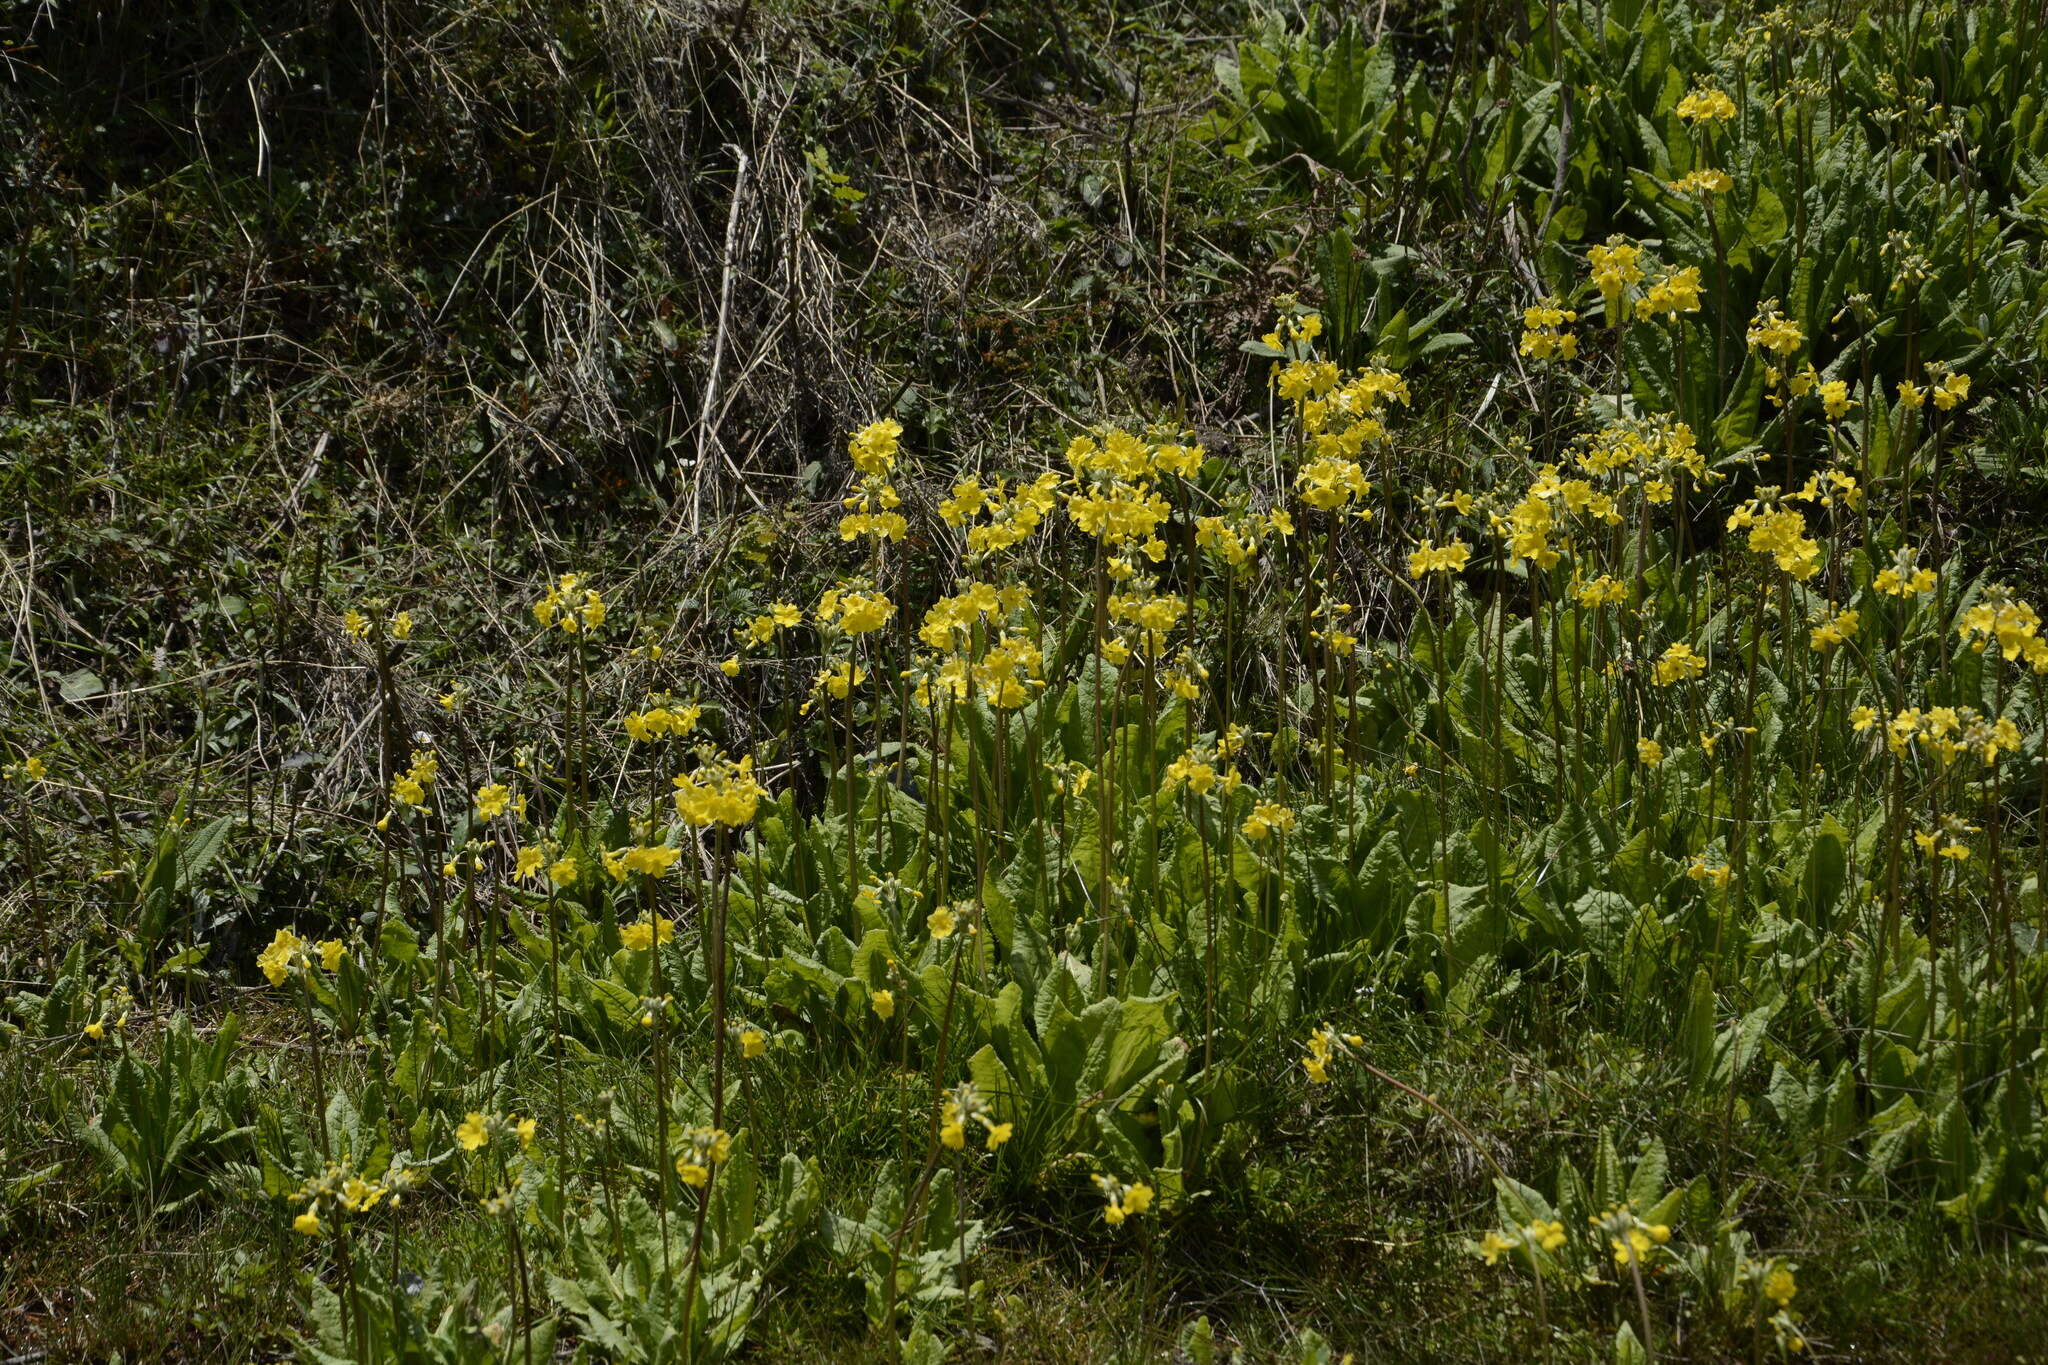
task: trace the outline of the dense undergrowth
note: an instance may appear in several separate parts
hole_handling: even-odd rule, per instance
[[[1620,0],[1341,17],[1208,6],[267,7],[146,20],[123,7],[7,9],[8,269],[0,487],[6,498],[5,922],[0,922],[0,1353],[11,1359],[611,1360],[840,1359],[2030,1358],[2048,1290],[2048,788],[2040,352],[2048,327],[2039,7],[1731,8]]]

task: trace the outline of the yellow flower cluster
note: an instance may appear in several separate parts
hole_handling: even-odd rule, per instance
[[[950,497],[939,504],[937,513],[949,526],[967,526],[967,553],[978,557],[1009,548],[1034,535],[1056,503],[1059,475],[1050,470],[1033,481],[1018,484],[1012,494],[1003,480],[997,479],[992,487],[984,488],[978,479],[970,478],[956,484]],[[985,515],[988,520],[971,525],[977,516]]]
[[[703,708],[694,702],[673,707],[667,697],[650,697],[651,705],[641,711],[629,714],[622,719],[622,726],[630,738],[638,742],[648,742],[669,736],[682,737],[694,732],[701,718]]]
[[[1167,765],[1162,792],[1171,793],[1184,783],[1190,793],[1198,797],[1206,796],[1210,791],[1219,789],[1224,796],[1234,792],[1242,785],[1243,779],[1235,764],[1230,762],[1227,748],[1221,744],[1215,749],[1197,744]]]
[[[1279,301],[1284,313],[1274,330],[1259,338],[1265,346],[1276,351],[1286,349],[1281,332],[1285,328],[1287,340],[1298,346],[1304,346],[1314,341],[1323,331],[1323,323],[1319,313],[1295,311],[1294,296],[1289,295]]]
[[[1255,842],[1262,841],[1276,832],[1284,836],[1295,828],[1296,816],[1294,811],[1282,805],[1271,802],[1259,802],[1241,825],[1241,832],[1245,838]]]
[[[1340,1035],[1327,1023],[1310,1033],[1306,1043],[1306,1053],[1302,1063],[1311,1083],[1324,1084],[1330,1081],[1329,1067],[1337,1056],[1339,1042],[1354,1049],[1363,1045],[1362,1037],[1355,1034]]]
[[[1461,573],[1467,566],[1470,550],[1463,541],[1453,538],[1438,548],[1432,539],[1425,539],[1409,558],[1409,571],[1412,578],[1419,579],[1431,572]]]
[[[513,806],[512,795],[509,789],[502,784],[492,783],[478,788],[474,795],[476,815],[480,821],[489,821],[503,814]]]
[[[1548,474],[1549,492],[1542,491],[1541,480],[1523,499],[1514,505],[1505,518],[1495,517],[1493,527],[1496,535],[1507,542],[1510,563],[1518,565],[1525,560],[1533,560],[1539,567],[1547,570],[1558,562],[1561,554],[1548,542],[1555,525],[1555,518],[1548,498],[1555,495],[1556,482],[1553,471]]]
[[[1372,490],[1357,461],[1343,456],[1318,456],[1304,465],[1297,476],[1297,486],[1304,502],[1319,510],[1336,513],[1354,502],[1362,502]],[[1359,516],[1370,520],[1371,511],[1361,509]]]
[[[1627,600],[1628,591],[1625,585],[1611,576],[1603,574],[1592,581],[1581,583],[1576,590],[1577,600],[1583,605],[1594,608],[1620,605]]]
[[[683,1183],[694,1188],[703,1188],[708,1184],[714,1167],[724,1163],[730,1156],[731,1138],[723,1129],[699,1126],[690,1128],[684,1135],[688,1149],[677,1158],[676,1170]]]
[[[903,426],[892,420],[881,420],[864,427],[849,438],[848,451],[861,478],[853,494],[842,501],[847,513],[838,524],[841,540],[850,541],[862,536],[874,536],[878,541],[901,540],[907,533],[907,521],[898,510],[902,500],[888,478],[896,463]]]
[[[785,602],[771,603],[767,611],[751,618],[741,633],[745,643],[754,646],[764,646],[772,641],[778,630],[795,628],[802,623],[802,611],[796,605]]]
[[[355,639],[369,639],[378,629],[378,621],[354,607],[344,613],[343,624],[346,633]],[[386,628],[392,638],[402,641],[409,639],[415,628],[415,621],[410,611],[399,611],[390,618]]]
[[[893,471],[899,451],[899,442],[904,430],[901,424],[891,419],[883,419],[872,423],[853,434],[848,441],[848,452],[858,472],[865,476],[883,478]]]
[[[1810,634],[1810,646],[1817,651],[1825,652],[1855,637],[1860,629],[1860,613],[1853,608],[1825,614],[1812,628]]]
[[[421,810],[426,805],[426,793],[438,776],[438,760],[433,754],[414,750],[408,770],[393,777],[392,796],[395,803]]]
[[[279,928],[270,944],[258,953],[256,962],[272,986],[282,986],[292,969],[310,966],[309,942],[287,928]]]
[[[1570,360],[1576,355],[1577,336],[1564,328],[1577,321],[1577,313],[1562,306],[1562,301],[1553,296],[1547,296],[1535,304],[1524,309],[1524,326],[1518,350],[1523,357],[1541,360]]]
[[[1964,825],[1952,818],[1944,821],[1944,831],[1916,831],[1913,836],[1916,846],[1929,857],[1945,858],[1957,862],[1969,861],[1972,851],[1967,843],[1955,842],[1941,843],[1944,832],[1953,835],[1979,832],[1977,827]]]
[[[979,1123],[985,1131],[985,1146],[988,1151],[995,1151],[1012,1136],[1013,1124],[1006,1122],[997,1122],[972,1081],[963,1081],[948,1092],[941,1111],[940,1138],[944,1145],[953,1150],[961,1150],[965,1145],[967,1128],[970,1123]]]
[[[1949,411],[1967,400],[1970,390],[1970,375],[1953,372],[1937,375],[1930,365],[1929,384],[1924,386],[1901,380],[1897,386],[1897,392],[1901,405],[1909,409],[1919,409],[1931,396],[1938,410]]]
[[[1829,470],[1811,475],[1798,491],[1785,495],[1790,499],[1816,503],[1824,508],[1832,508],[1838,501],[1852,509],[1861,505],[1865,494],[1855,477],[1839,470]]]
[[[1177,595],[1156,593],[1150,580],[1139,579],[1133,582],[1134,592],[1110,594],[1107,601],[1109,620],[1135,628],[1132,637],[1141,653],[1155,658],[1165,650],[1166,636],[1179,625],[1187,610],[1186,602]]]
[[[918,632],[919,640],[935,650],[951,650],[963,647],[977,625],[986,620],[1023,611],[1030,603],[1029,590],[1020,585],[1011,585],[1000,589],[989,583],[974,581],[954,595],[939,599],[928,610]]]
[[[673,940],[675,929],[674,920],[664,917],[645,919],[620,927],[620,938],[622,945],[631,951],[640,952],[648,951],[658,943],[665,944]]]
[[[1805,339],[1803,331],[1792,321],[1780,312],[1777,299],[1773,298],[1762,303],[1746,332],[1746,341],[1751,348],[1770,352],[1780,356],[1788,356],[1802,345]]]
[[[305,1206],[292,1222],[293,1230],[307,1237],[318,1236],[322,1230],[319,1212],[323,1206],[351,1214],[367,1213],[382,1203],[395,1208],[402,1202],[402,1193],[419,1183],[420,1173],[410,1165],[391,1165],[377,1180],[367,1178],[348,1154],[339,1161],[329,1163],[323,1172],[304,1181],[291,1198]]]
[[[908,520],[897,510],[901,505],[901,498],[892,484],[878,477],[866,477],[842,505],[849,510],[838,523],[841,541],[850,541],[863,536],[872,536],[881,541],[901,541],[908,532]]]
[[[1128,1217],[1144,1214],[1150,1207],[1155,1194],[1144,1181],[1125,1185],[1111,1175],[1095,1174],[1090,1178],[1105,1197],[1104,1221],[1112,1226],[1120,1225]]]
[[[753,820],[759,802],[767,793],[754,776],[752,754],[736,759],[716,758],[702,764],[692,772],[679,775],[673,779],[674,801],[679,814],[687,824],[699,828],[712,826],[737,827]]]
[[[2002,658],[2009,662],[2024,659],[2036,673],[2048,674],[2048,642],[2040,634],[2040,618],[2030,604],[2013,597],[2008,589],[1993,586],[1987,593],[1989,600],[1965,610],[1956,631],[1979,654],[1994,646]]]
[[[1662,315],[1674,318],[1682,313],[1694,313],[1700,311],[1702,290],[1700,271],[1695,265],[1666,273],[1654,280],[1644,291],[1638,309],[1643,315],[1653,318]]]
[[[1607,321],[1611,326],[1626,321],[1629,315],[1628,291],[1645,277],[1640,262],[1641,248],[1620,235],[1610,235],[1605,244],[1589,248],[1588,257],[1592,281],[1605,300]]]
[[[1285,537],[1295,533],[1292,518],[1284,509],[1276,508],[1264,516],[1241,508],[1224,515],[1210,515],[1197,518],[1195,522],[1195,538],[1197,547],[1233,568],[1246,567],[1259,550],[1265,532]]]
[[[608,610],[599,592],[584,585],[584,575],[566,572],[532,607],[535,618],[542,629],[557,628],[572,634],[585,630],[595,630],[604,624]]]
[[[1718,123],[1735,119],[1737,111],[1734,102],[1726,93],[1716,88],[1702,87],[1681,98],[1676,108],[1677,116],[1683,121]]]
[[[1907,547],[1896,552],[1893,563],[1875,575],[1872,586],[1877,592],[1897,597],[1907,598],[1930,594],[1937,586],[1938,576],[1934,569],[1918,566],[1917,550]]]
[[[845,634],[856,636],[877,630],[892,618],[896,609],[887,597],[878,592],[856,589],[833,588],[823,594],[815,611],[820,625],[836,625]]]
[[[637,874],[658,879],[666,875],[680,857],[680,849],[659,845],[637,845],[604,852],[602,856],[606,872],[617,882],[624,882],[629,876]]]
[[[454,1133],[457,1141],[466,1152],[474,1153],[495,1140],[517,1139],[522,1148],[531,1148],[537,1134],[537,1121],[530,1118],[523,1119],[515,1115],[501,1115],[470,1111]]]
[[[814,686],[824,691],[834,700],[845,700],[853,688],[859,686],[867,677],[865,669],[848,661],[843,660],[817,673]],[[804,710],[808,711],[810,703],[806,702]]]
[[[1789,507],[1771,506],[1762,498],[1753,498],[1731,513],[1726,523],[1729,531],[1748,529],[1748,546],[1754,552],[1771,555],[1777,567],[1799,582],[1811,578],[1821,567],[1821,545],[1805,534],[1807,528],[1803,514]],[[1765,491],[1775,496],[1776,489]]]
[[[1589,1218],[1588,1222],[1607,1235],[1616,1268],[1643,1267],[1650,1258],[1654,1248],[1663,1246],[1670,1241],[1671,1231],[1668,1225],[1647,1223],[1633,1213],[1629,1205],[1625,1203]]]
[[[1718,889],[1725,889],[1732,880],[1732,869],[1724,863],[1717,862],[1711,863],[1704,858],[1695,857],[1687,869],[1687,875],[1691,880],[1705,884],[1709,884]]]
[[[1724,193],[1732,188],[1732,178],[1723,170],[1709,167],[1697,169],[1675,181],[1666,182],[1666,189],[1675,194],[1701,194]]]
[[[1908,708],[1900,711],[1886,724],[1886,744],[1892,755],[1902,757],[1916,741],[1924,751],[1934,754],[1945,768],[1967,752],[1987,765],[1996,763],[2001,752],[2017,752],[2023,739],[2014,722],[2002,716],[1993,721],[1972,707],[1940,706],[1926,709]],[[1851,718],[1858,730],[1866,729],[1875,717],[1864,709]]]
[[[1490,1230],[1477,1245],[1488,1266],[1496,1265],[1504,1255],[1520,1247],[1535,1252],[1553,1253],[1563,1248],[1567,1239],[1562,1222],[1553,1220],[1538,1220],[1503,1233]]]
[[[1681,642],[1668,646],[1653,668],[1654,681],[1661,687],[1701,677],[1706,670],[1706,660],[1687,643]]]

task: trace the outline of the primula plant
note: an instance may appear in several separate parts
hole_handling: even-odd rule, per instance
[[[1663,0],[1245,16],[1234,9],[769,5],[703,15],[514,1],[476,11],[165,19],[218,40],[97,63],[77,17],[52,10],[9,39],[10,79],[43,93],[10,184],[14,305],[0,334],[7,652],[0,730],[0,1359],[267,1357],[455,1361],[2019,1358],[2048,1326],[2048,655],[2042,562],[2048,26],[2032,6],[1702,6]],[[184,170],[147,149],[204,135]],[[48,75],[107,122],[71,122]]]

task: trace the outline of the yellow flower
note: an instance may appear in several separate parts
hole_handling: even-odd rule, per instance
[[[748,1059],[755,1059],[764,1055],[766,1050],[766,1037],[760,1030],[753,1028],[742,1029],[739,1035],[742,1057]]]
[[[1590,248],[1588,255],[1593,282],[1606,299],[1608,324],[1614,325],[1627,320],[1629,309],[1624,296],[1626,290],[1645,278],[1639,263],[1641,248],[1618,235],[1610,235],[1604,244]]]
[[[96,1020],[85,1025],[82,1031],[85,1036],[95,1041],[103,1040],[105,1032],[105,1027],[103,1022]]]
[[[1828,616],[1813,628],[1810,634],[1810,643],[1814,649],[1825,652],[1855,636],[1860,628],[1860,614],[1852,609]]]
[[[666,944],[674,938],[675,928],[673,920],[666,918],[659,918],[651,921],[641,920],[623,927],[620,932],[621,941],[624,947],[635,952],[647,951],[658,942]]]
[[[766,791],[754,777],[752,755],[745,755],[736,760],[721,758],[706,759],[694,772],[679,775],[672,780],[673,797],[678,813],[686,823],[696,828],[719,826],[736,828],[752,820]]]
[[[1284,834],[1292,830],[1295,823],[1295,812],[1275,803],[1259,803],[1241,826],[1241,831],[1246,838],[1255,841],[1262,841],[1275,831]]]
[[[486,1145],[490,1138],[488,1121],[483,1113],[472,1110],[456,1130],[455,1137],[465,1151],[474,1152]]]
[[[1524,357],[1542,360],[1570,360],[1576,355],[1577,337],[1563,328],[1577,320],[1577,313],[1563,308],[1557,297],[1546,297],[1524,310],[1524,326],[1518,351]]]
[[[1142,1182],[1126,1185],[1112,1176],[1098,1174],[1091,1177],[1105,1199],[1104,1221],[1112,1226],[1120,1225],[1128,1217],[1142,1214],[1150,1207],[1153,1197],[1152,1189]]]
[[[927,926],[934,940],[942,940],[951,936],[957,926],[955,913],[950,906],[940,906],[927,917]]]
[[[370,618],[358,610],[352,608],[344,613],[343,621],[345,632],[353,638],[362,639],[367,638],[372,628],[372,622]]]
[[[1872,582],[1873,588],[1879,592],[1901,598],[1908,598],[1932,593],[1939,581],[1935,569],[1917,566],[1918,552],[1910,547],[1899,550],[1894,556],[1893,563],[1877,573]]]
[[[727,658],[718,665],[723,675],[729,678],[737,677],[741,669],[741,665],[739,657],[735,655]]]
[[[330,939],[319,943],[323,969],[330,973],[335,972],[346,955],[346,945],[341,939]]]
[[[548,869],[548,877],[556,886],[570,886],[577,880],[579,868],[575,858],[565,855],[551,864]]]
[[[1686,643],[1681,642],[1671,645],[1663,654],[1653,669],[1654,681],[1662,687],[1704,675],[1707,662]]]
[[[1469,547],[1460,540],[1452,539],[1439,549],[1431,539],[1425,539],[1409,558],[1409,571],[1412,578],[1419,579],[1430,571],[1463,572],[1469,559]]]
[[[1674,272],[1667,272],[1651,283],[1644,293],[1639,309],[1646,315],[1654,317],[1660,314],[1675,318],[1678,314],[1699,312],[1701,304],[1702,286],[1699,267],[1687,267]]]
[[[1724,171],[1717,168],[1699,168],[1675,181],[1666,183],[1666,189],[1675,194],[1705,194],[1724,193],[1732,188],[1732,178]]]
[[[321,1224],[316,1210],[310,1207],[294,1218],[292,1226],[295,1232],[309,1237],[318,1235],[321,1230]]]
[[[1788,356],[1805,341],[1804,333],[1795,323],[1778,311],[1778,299],[1772,298],[1764,302],[1759,308],[1746,333],[1747,342],[1754,349],[1772,352],[1779,356]]]
[[[1685,122],[1725,122],[1736,117],[1737,111],[1732,98],[1717,88],[1704,86],[1681,98],[1676,109],[1677,116]]]
[[[413,616],[409,611],[401,611],[392,618],[391,625],[391,633],[394,638],[401,641],[408,640],[414,629],[415,623]]]
[[[1623,584],[1610,576],[1605,574],[1580,586],[1577,596],[1580,602],[1587,606],[1596,608],[1622,604],[1627,598],[1627,589]]]
[[[626,871],[657,878],[664,877],[681,856],[681,849],[664,846],[637,846],[624,852],[621,862]]]
[[[1303,1066],[1312,1084],[1327,1084],[1330,1079],[1328,1068],[1336,1056],[1336,1048],[1340,1037],[1330,1025],[1326,1023],[1310,1034],[1306,1044],[1307,1054],[1303,1059]],[[1357,1035],[1342,1035],[1342,1041],[1354,1048],[1362,1045],[1363,1039]]]
[[[1789,1268],[1779,1267],[1774,1269],[1764,1278],[1762,1289],[1765,1296],[1773,1300],[1782,1308],[1788,1306],[1797,1289],[1795,1276]]]
[[[511,807],[511,794],[508,788],[500,784],[488,784],[479,788],[475,794],[476,812],[479,819],[485,821],[496,818]]]
[[[537,1133],[537,1120],[530,1118],[515,1119],[513,1123],[514,1130],[523,1148],[530,1148],[534,1143]]]
[[[886,1021],[892,1018],[896,1008],[896,1003],[893,991],[886,989],[872,991],[870,998],[870,1006],[875,1015]]]
[[[258,954],[258,965],[272,986],[283,985],[292,966],[303,958],[307,942],[288,929],[279,928],[270,944]]]
[[[685,1134],[690,1149],[677,1158],[676,1167],[679,1175],[685,1184],[699,1189],[708,1184],[712,1168],[728,1159],[730,1151],[730,1137],[724,1130],[697,1126]]]
[[[1479,1244],[1479,1250],[1488,1266],[1497,1265],[1504,1255],[1514,1250],[1518,1242],[1502,1236],[1496,1231],[1488,1231]]]
[[[1641,1265],[1650,1252],[1652,1243],[1649,1233],[1641,1227],[1631,1227],[1626,1230],[1625,1237],[1610,1237],[1610,1243],[1617,1268],[1624,1268],[1632,1264]]]
[[[899,441],[904,429],[900,423],[889,418],[872,423],[853,434],[848,443],[848,450],[857,470],[865,476],[884,477],[893,470],[899,450]]]
[[[1644,738],[1638,741],[1637,750],[1639,761],[1648,766],[1659,766],[1664,760],[1665,755],[1661,744],[1654,739]]]
[[[1732,870],[1725,865],[1708,863],[1704,858],[1695,858],[1687,870],[1688,877],[1695,881],[1711,884],[1718,889],[1725,889],[1732,880]]]

